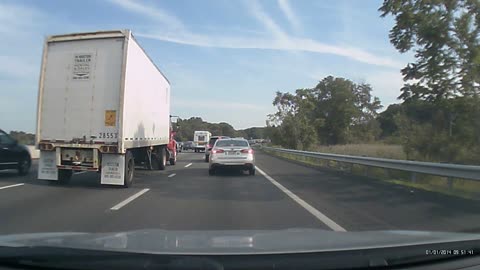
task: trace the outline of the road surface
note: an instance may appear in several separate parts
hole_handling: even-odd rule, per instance
[[[33,164],[32,171],[28,176],[20,177],[13,171],[0,171],[0,234],[47,232],[106,232],[145,229],[190,230],[229,230],[311,228],[342,231],[389,230],[423,230],[469,232],[480,232],[480,206],[477,202],[367,179],[314,169],[286,161],[257,151],[257,174],[253,176],[234,171],[225,171],[213,176],[209,176],[203,153],[185,152],[179,154],[177,166],[168,166],[165,171],[146,171],[137,167],[133,187],[129,189],[100,185],[100,175],[93,172],[75,174],[68,185],[60,185],[36,179],[37,163]]]

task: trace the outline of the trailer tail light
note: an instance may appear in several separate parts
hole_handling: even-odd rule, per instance
[[[117,153],[118,151],[118,147],[116,146],[101,146],[100,148],[100,152],[105,153]]]
[[[241,150],[241,153],[252,154],[254,153],[253,149],[245,149]]]
[[[49,143],[39,143],[39,150],[44,151],[53,151],[54,149],[53,144]]]
[[[212,152],[212,154],[223,153],[224,153],[224,150],[220,149],[213,149]]]
[[[213,146],[210,144],[207,145],[208,148],[212,148]]]

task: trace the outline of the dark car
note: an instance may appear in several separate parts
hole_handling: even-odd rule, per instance
[[[0,170],[11,169],[17,169],[20,175],[24,175],[28,174],[31,164],[31,157],[29,151],[27,147],[18,143],[17,141],[2,130],[0,130]]]
[[[188,142],[184,142],[182,146],[182,149],[185,150],[193,150],[194,148],[194,146],[193,141],[186,141]]]
[[[212,136],[209,141],[208,144],[205,149],[205,162],[209,162],[209,160],[210,152],[213,147],[215,143],[218,139],[228,139],[231,137],[225,136]]]

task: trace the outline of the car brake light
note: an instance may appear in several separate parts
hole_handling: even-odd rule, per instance
[[[224,150],[220,149],[216,149],[212,150],[213,155],[214,154],[219,153],[224,153]]]
[[[253,154],[253,149],[245,149],[241,150],[241,153],[244,153]]]

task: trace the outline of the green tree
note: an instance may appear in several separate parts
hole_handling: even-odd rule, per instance
[[[313,90],[315,109],[314,121],[322,124],[316,125],[320,141],[325,144],[342,144],[352,142],[371,141],[378,137],[381,131],[378,124],[375,119],[377,115],[377,111],[382,107],[378,98],[371,95],[372,87],[367,84],[357,84],[347,79],[329,76],[323,79]]]
[[[417,1],[401,0],[385,0],[379,10],[382,12],[382,17],[390,15],[395,17],[395,24],[390,33],[390,41],[400,53],[415,51],[415,62],[408,64],[402,71],[406,83],[401,90],[400,98],[404,100],[399,113],[394,117],[396,126],[406,150],[424,160],[448,162],[477,163],[480,158],[478,147],[480,131],[479,117],[480,71],[480,0],[421,0]]]
[[[420,98],[430,101],[435,101],[460,95],[470,97],[479,95],[480,91],[480,1],[476,0],[385,0],[380,8],[382,18],[390,14],[395,17],[395,26],[391,29],[389,37],[391,42],[399,52],[414,51],[416,62],[408,64],[402,71],[405,80],[409,82],[401,89],[402,93],[400,96],[403,100]]]
[[[268,135],[281,137],[272,141],[281,143],[283,146],[295,149],[308,149],[317,142],[325,144],[337,144],[364,141],[372,141],[378,137],[381,130],[376,120],[377,112],[381,107],[379,99],[371,95],[372,87],[367,84],[356,84],[349,80],[342,78],[335,78],[330,76],[323,79],[313,89],[297,89],[294,94],[286,92],[277,92],[273,104],[278,111],[270,116],[266,127],[270,127]]]

